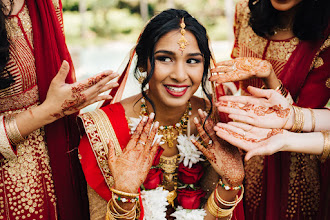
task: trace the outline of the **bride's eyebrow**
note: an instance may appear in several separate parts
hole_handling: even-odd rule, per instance
[[[162,53],[170,55],[175,55],[175,53],[171,51],[163,50],[159,50],[155,52],[154,55],[159,54],[157,53]]]

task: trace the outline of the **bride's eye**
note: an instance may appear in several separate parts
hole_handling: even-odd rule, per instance
[[[189,59],[188,58],[187,63],[192,64],[196,64],[202,62],[200,59]]]
[[[171,62],[171,58],[164,56],[158,56],[157,55],[156,60],[164,62]]]

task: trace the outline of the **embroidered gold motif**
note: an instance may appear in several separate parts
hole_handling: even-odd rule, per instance
[[[3,121],[4,116],[0,116],[0,152],[4,157],[4,158],[8,159],[12,159],[16,158],[16,156],[12,148],[7,136],[4,124],[4,119]]]
[[[324,63],[323,59],[320,57],[316,57],[315,61],[314,62],[314,68],[318,68],[321,67]]]
[[[8,36],[11,38],[24,37],[23,31],[22,31],[20,27],[19,22],[21,23],[23,28],[26,33],[32,33],[32,23],[30,18],[28,9],[26,5],[24,5],[24,7],[22,11],[17,15],[19,16],[13,16],[6,19],[6,29],[11,31],[8,31]]]
[[[17,157],[13,159],[6,159],[1,163],[0,172],[0,219],[11,219],[12,215],[17,217],[12,219],[23,219],[35,218],[42,219],[44,210],[43,205],[38,205],[48,201],[53,208],[54,212],[56,209],[56,200],[47,148],[44,138],[45,134],[43,129],[38,129],[30,134],[23,143],[17,146]]]
[[[114,130],[108,117],[101,109],[97,109],[97,110],[90,112],[85,113],[79,116],[82,120],[87,135],[99,167],[109,188],[113,186],[114,181],[107,163],[108,159],[108,140],[111,139],[115,146],[116,155],[121,155],[122,151]]]
[[[325,84],[327,88],[330,88],[330,78],[327,79]]]

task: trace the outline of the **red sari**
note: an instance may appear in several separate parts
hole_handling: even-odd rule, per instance
[[[303,154],[284,152],[280,152],[270,156],[258,156],[251,159],[245,164],[246,174],[245,214],[247,219],[268,219],[272,220],[283,219],[329,219],[329,197],[330,193],[329,168],[329,160],[322,165],[315,156]],[[272,64],[275,72],[289,92],[298,106],[313,108],[323,108],[327,103],[330,97],[330,49],[329,28],[323,40],[315,42],[300,41],[297,37],[281,41],[270,40],[257,36],[248,24],[249,15],[248,0],[243,0],[237,4],[236,9],[234,30],[235,34],[235,43],[232,54],[232,58],[241,57],[255,57],[267,60]],[[240,82],[243,94],[247,95],[246,89],[248,85],[261,87],[262,81],[258,79],[252,79]]]
[[[125,114],[125,111],[123,107],[120,103],[115,103],[101,108],[94,111],[83,114],[80,116],[84,125],[86,132],[81,141],[79,147],[80,160],[88,185],[99,195],[108,202],[111,198],[111,192],[109,188],[114,184],[107,162],[107,141],[110,137],[114,143],[116,152],[120,151],[125,148],[131,137],[129,128]],[[158,171],[150,172],[143,186],[148,189],[155,189],[161,182],[156,174]],[[242,203],[240,203],[233,213],[233,219],[244,220],[244,215]],[[190,193],[188,197],[183,199],[187,205],[192,202],[190,199],[198,195],[193,194]],[[153,167],[159,164],[159,158],[154,160]],[[202,177],[195,176],[196,180]],[[100,210],[100,211],[105,213],[106,210]],[[158,156],[163,152],[161,150]],[[179,170],[183,167],[179,166]],[[162,177],[162,172],[159,173]],[[190,179],[193,176],[189,175]],[[213,188],[210,191],[212,192]]]

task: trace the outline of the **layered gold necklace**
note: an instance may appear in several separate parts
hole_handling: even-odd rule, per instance
[[[167,143],[169,148],[175,147],[174,146],[174,142],[177,138],[177,136],[186,133],[189,119],[189,117],[191,114],[191,110],[192,110],[190,101],[188,101],[187,107],[179,122],[174,125],[160,126],[159,125],[158,132],[159,135],[163,135],[161,141]],[[140,114],[143,115],[148,115],[148,111],[145,99],[143,97],[141,100],[141,110]]]

